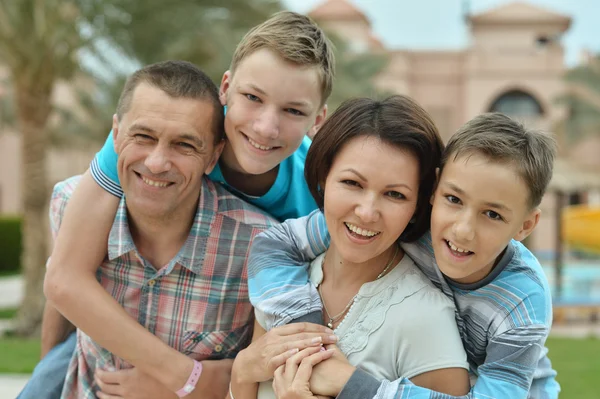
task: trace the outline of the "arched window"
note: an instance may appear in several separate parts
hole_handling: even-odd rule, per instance
[[[525,92],[518,90],[513,90],[504,93],[495,100],[488,111],[495,112],[500,112],[509,116],[526,118],[539,117],[544,113],[540,103],[532,96]]]

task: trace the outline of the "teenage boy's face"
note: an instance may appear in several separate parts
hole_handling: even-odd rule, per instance
[[[301,67],[287,62],[268,49],[259,49],[246,58],[238,65],[234,75],[229,70],[224,74],[221,85],[221,103],[227,106],[225,121],[225,129],[228,141],[221,159],[231,168],[242,173],[256,175],[263,174],[271,170],[297,150],[306,134],[319,128],[325,119],[326,107],[321,106],[321,81],[316,67]]]
[[[490,273],[511,239],[521,240],[528,236],[539,220],[540,209],[531,210],[528,204],[529,190],[511,165],[494,162],[479,154],[468,154],[454,160],[452,156],[444,168],[432,200],[431,230],[433,247],[437,264],[444,275],[457,282],[467,284],[478,282]]]

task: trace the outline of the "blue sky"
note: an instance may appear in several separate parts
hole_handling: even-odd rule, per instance
[[[349,0],[364,12],[370,18],[375,35],[390,49],[458,49],[466,47],[469,43],[468,28],[464,23],[462,17],[464,3],[470,3],[471,13],[479,13],[512,2],[508,0]],[[552,11],[568,15],[572,18],[572,25],[562,38],[566,51],[566,63],[571,66],[576,65],[583,49],[600,52],[600,0],[527,0],[528,3],[544,7]],[[284,5],[290,10],[306,13],[324,0],[282,0]]]

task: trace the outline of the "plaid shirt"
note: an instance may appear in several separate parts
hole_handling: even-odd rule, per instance
[[[253,237],[261,231],[277,223],[264,212],[248,204],[205,178],[194,222],[186,242],[174,259],[157,270],[139,254],[132,239],[128,225],[125,199],[121,200],[109,238],[108,257],[97,271],[97,279],[110,295],[117,300],[129,315],[168,345],[197,360],[232,358],[249,343],[251,337],[253,314],[248,295],[246,262]],[[62,398],[95,398],[94,372],[96,368],[126,368],[131,366],[96,343],[82,331],[78,329],[76,351],[71,361],[62,394]],[[66,205],[80,178],[74,177],[57,184],[52,195],[50,213],[52,231],[56,234]]]

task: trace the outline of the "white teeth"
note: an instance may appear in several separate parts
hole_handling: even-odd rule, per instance
[[[380,233],[378,232],[372,231],[364,229],[362,229],[356,226],[349,223],[345,223],[349,230],[359,235],[367,237],[372,237],[378,234]]]
[[[447,242],[450,248],[454,251],[461,253],[466,253],[471,252],[471,251],[464,249],[459,248],[457,247],[451,242],[447,240]]]
[[[249,143],[254,147],[261,150],[265,151],[273,149],[275,147],[268,147],[260,145],[254,141],[250,138],[248,136]]]
[[[163,187],[167,187],[170,184],[167,182],[159,182],[147,179],[146,177],[142,176],[142,180],[147,184],[151,186],[165,188]]]

